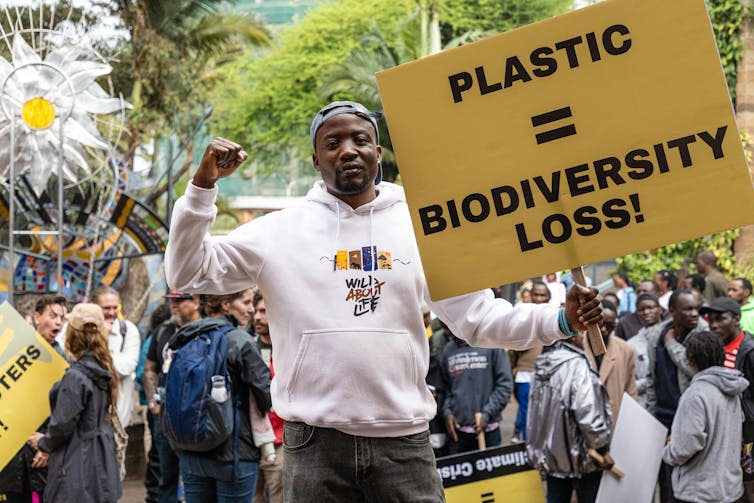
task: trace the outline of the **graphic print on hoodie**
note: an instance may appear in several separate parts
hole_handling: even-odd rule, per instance
[[[333,263],[334,271],[361,271],[368,273],[358,277],[349,277],[344,279],[346,290],[345,301],[353,303],[353,316],[361,316],[376,310],[386,281],[379,279],[382,277],[378,271],[393,270],[393,260],[391,251],[379,249],[374,245],[367,245],[355,250],[346,250],[340,249],[335,252]],[[411,261],[403,261],[396,258],[396,264],[408,265]],[[321,258],[330,260],[327,256]]]

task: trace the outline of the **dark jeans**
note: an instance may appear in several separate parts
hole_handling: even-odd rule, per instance
[[[518,403],[518,409],[517,416],[515,421],[514,430],[518,435],[519,439],[523,441],[527,440],[526,422],[527,418],[530,383],[526,382],[527,383],[514,383],[514,391],[515,397]]]
[[[573,492],[575,489],[578,503],[595,503],[602,475],[602,470],[598,471],[583,475],[581,478],[558,478],[551,476],[547,476],[547,503],[570,503]]]
[[[663,461],[661,464],[658,478],[660,502],[663,503],[676,503],[672,486],[672,476],[673,466],[667,464]]]
[[[258,474],[258,462],[239,460],[237,476],[234,481],[233,462],[223,462],[195,455],[182,455],[180,459],[181,475],[183,479],[185,498],[186,503],[250,503],[255,489]]]
[[[147,422],[152,440],[147,457],[147,463],[145,481],[145,486],[147,493],[145,503],[158,503],[159,495],[159,486],[160,472],[159,455],[156,443],[154,439],[155,431],[154,427],[155,417],[149,410],[147,413]]]
[[[334,429],[320,428],[297,422],[286,422],[284,432],[284,452],[285,460],[283,472],[284,501],[288,503],[368,502],[391,503],[436,503],[445,501],[441,482],[435,467],[435,460],[429,441],[429,431],[403,437],[387,438],[374,438],[349,435]]]
[[[452,439],[449,443],[449,455],[479,450],[477,437],[475,433],[468,433],[457,431],[458,438],[458,442],[453,442]],[[485,440],[486,448],[495,447],[501,445],[502,441],[501,434],[501,428],[497,428],[493,430],[485,433]]]
[[[162,433],[160,415],[154,415],[153,433],[154,431],[153,441],[156,445],[159,456],[160,473],[159,492],[159,503],[178,503],[179,460],[169,443],[167,439]]]

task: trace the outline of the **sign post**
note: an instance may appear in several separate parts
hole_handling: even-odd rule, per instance
[[[430,291],[435,300],[647,249],[754,223],[754,193],[704,0],[608,0],[595,5],[377,73],[377,79]]]

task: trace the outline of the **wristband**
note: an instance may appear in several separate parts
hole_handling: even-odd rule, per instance
[[[572,337],[577,334],[573,331],[568,322],[565,308],[561,307],[558,313],[558,320],[559,328],[562,333],[568,337]]]

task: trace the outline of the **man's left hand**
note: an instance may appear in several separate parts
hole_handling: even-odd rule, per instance
[[[602,310],[597,288],[588,288],[575,283],[567,293],[565,306],[568,322],[572,329],[579,331],[585,331],[589,325],[599,326],[602,320]]]

